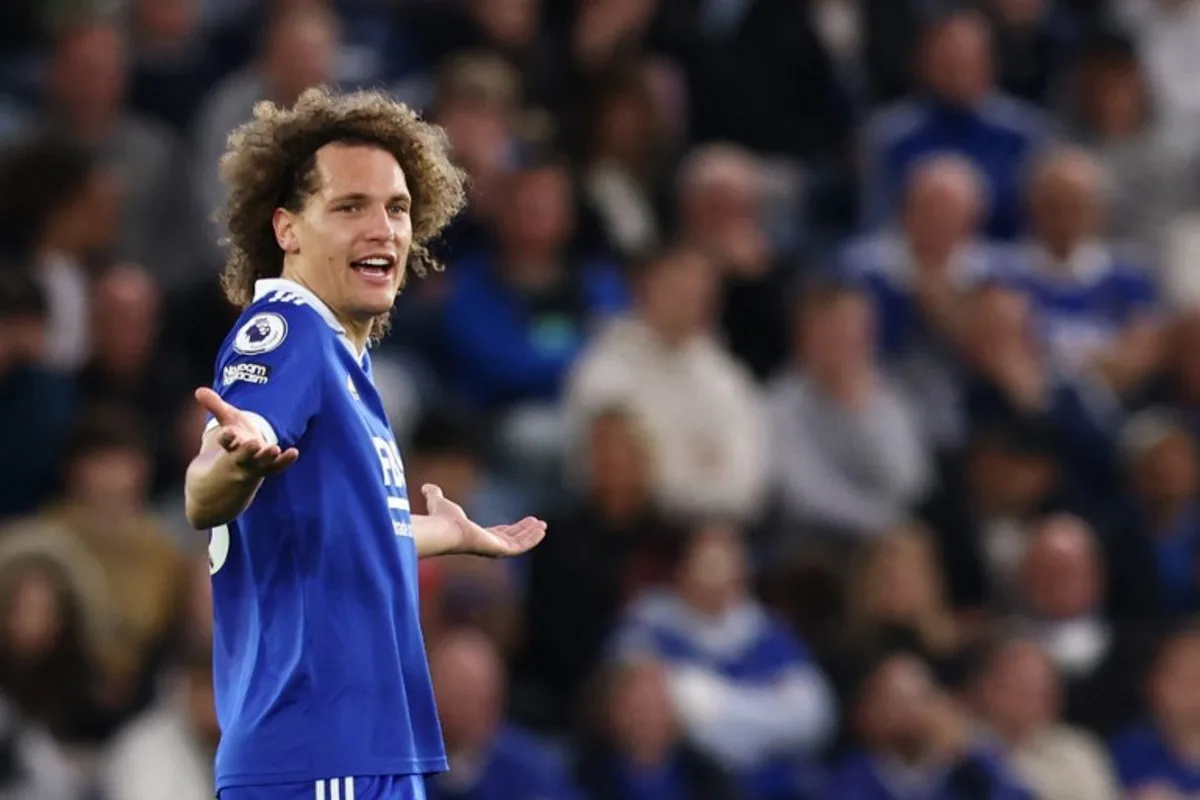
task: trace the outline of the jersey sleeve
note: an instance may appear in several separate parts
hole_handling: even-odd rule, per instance
[[[255,309],[240,320],[237,328],[224,344],[218,357],[213,388],[225,401],[252,416],[266,440],[285,448],[293,446],[304,436],[319,405],[320,371],[323,363],[324,341],[318,326],[320,322],[305,308],[285,304],[272,304]],[[206,424],[206,430],[216,425],[211,417]]]

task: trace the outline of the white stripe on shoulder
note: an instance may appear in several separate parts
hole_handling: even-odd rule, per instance
[[[341,794],[340,789],[342,784],[341,779],[330,779],[329,786],[330,784],[330,800],[341,800]]]
[[[253,412],[243,410],[243,413],[250,417],[266,441],[270,444],[278,444],[278,437],[272,426],[265,418],[258,414]],[[214,418],[209,420],[205,426],[204,431],[206,433],[214,428],[218,427],[218,421]]]
[[[325,779],[315,781],[315,800],[326,800],[325,783]]]
[[[343,800],[355,800],[355,785],[354,787],[355,777],[347,777],[344,779],[345,787],[343,795]]]

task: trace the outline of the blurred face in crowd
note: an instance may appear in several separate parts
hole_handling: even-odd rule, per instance
[[[990,5],[1002,25],[1011,28],[1024,28],[1032,26],[1040,20],[1045,10],[1047,0],[990,0]]]
[[[661,665],[647,661],[618,666],[610,691],[606,713],[609,734],[614,745],[629,755],[636,762],[651,765],[666,754],[678,737],[676,721],[666,683],[666,675]]]
[[[146,454],[141,450],[114,447],[95,450],[81,454],[69,465],[67,473],[67,493],[71,500],[82,505],[115,513],[131,513],[140,510],[145,504],[149,489],[150,477],[150,465]]]
[[[873,544],[859,585],[865,595],[864,612],[874,621],[886,623],[915,624],[940,605],[940,582],[928,540],[917,532],[902,531],[891,534]]]
[[[834,294],[808,305],[799,321],[801,332],[800,350],[809,369],[819,379],[841,370],[866,367],[872,363],[874,350],[874,317],[871,305],[860,292],[836,290]]]
[[[694,609],[704,614],[716,616],[726,612],[746,595],[746,557],[744,545],[737,531],[716,526],[700,530],[696,533],[676,574],[676,586],[681,597]]]
[[[924,663],[910,656],[896,655],[883,662],[868,679],[858,706],[858,725],[860,734],[869,750],[893,754],[908,762],[918,761],[925,751],[929,740],[928,711],[937,700],[940,693]]]
[[[64,609],[61,590],[54,576],[46,569],[34,567],[20,569],[10,576],[13,581],[6,615],[4,621],[8,652],[26,662],[36,662],[50,653],[54,649],[62,634]]]
[[[469,8],[473,18],[489,39],[502,49],[520,49],[532,44],[536,37],[541,19],[541,0],[470,0]]]
[[[412,485],[421,485],[431,483],[441,487],[448,496],[467,498],[473,496],[480,481],[480,466],[470,453],[462,452],[440,452],[436,453],[412,453],[411,460]],[[424,498],[414,496],[412,500],[415,513],[424,513]],[[421,510],[416,510],[419,503]]]
[[[503,699],[503,667],[491,642],[481,634],[473,632],[456,632],[448,634],[433,647],[430,656],[431,672],[445,739],[450,752],[481,752],[491,741],[500,722]]]
[[[910,246],[920,259],[945,259],[953,253],[954,249],[974,237],[982,212],[982,188],[976,173],[968,164],[954,160],[939,160],[917,169],[909,181],[903,212],[903,226]]]
[[[507,108],[480,98],[462,98],[447,103],[438,109],[438,123],[446,131],[456,163],[469,174],[474,181],[483,180],[507,170],[511,146],[511,131]]]
[[[1069,620],[1094,611],[1100,599],[1101,579],[1096,547],[1091,530],[1080,519],[1058,516],[1042,522],[1034,532],[1026,554],[1022,572],[1025,600],[1032,613],[1045,620]]]
[[[769,245],[762,227],[763,181],[761,167],[751,154],[738,151],[708,153],[691,167],[692,174],[684,176],[680,204],[681,232],[685,241],[705,251],[727,270],[753,274],[769,266]]]
[[[717,305],[718,278],[715,266],[709,258],[691,251],[679,251],[665,256],[657,263],[647,268],[647,273],[641,276],[639,297],[643,318],[662,339],[671,344],[681,344],[707,330],[713,319]]]
[[[1149,102],[1146,86],[1137,62],[1108,62],[1085,65],[1080,76],[1080,90],[1084,112],[1093,129],[1102,137],[1118,139],[1135,134],[1143,128],[1149,113]]]
[[[1020,745],[1026,738],[1057,719],[1059,713],[1060,689],[1058,677],[1051,662],[1036,645],[1026,642],[1013,642],[1005,645],[992,656],[980,685],[979,700],[981,710],[989,725],[1011,744]]]
[[[320,148],[315,159],[315,189],[297,213],[278,208],[274,220],[276,238],[285,254],[284,275],[305,285],[325,301],[342,320],[360,323],[390,311],[405,279],[406,262],[412,239],[411,200],[403,170],[389,151],[374,147],[333,143]],[[380,268],[354,264],[370,257],[391,257],[391,266]]]
[[[1040,242],[1056,259],[1067,259],[1076,247],[1100,232],[1103,215],[1100,196],[1102,176],[1099,166],[1081,151],[1063,152],[1042,166],[1034,176],[1030,196],[1030,208],[1033,227]]]
[[[185,44],[192,35],[197,18],[197,0],[137,0],[134,11],[137,30],[140,39],[152,46],[164,47]]]
[[[149,365],[158,328],[158,293],[152,279],[141,269],[131,266],[123,266],[112,269],[99,279],[93,288],[94,297],[92,327],[93,357],[110,375],[122,377],[136,377]]]
[[[527,170],[515,174],[512,179],[511,189],[502,223],[501,240],[510,261],[532,260],[537,261],[556,260],[574,232],[573,187],[566,169],[556,164]]]
[[[80,191],[52,215],[47,224],[45,237],[50,247],[77,258],[85,258],[104,251],[114,243],[117,233],[122,190],[117,175],[106,169],[97,169],[82,186]]]
[[[1153,715],[1169,737],[1186,733],[1194,736],[1200,733],[1200,635],[1192,632],[1178,637],[1167,645],[1150,677],[1149,701]]]
[[[598,416],[591,424],[589,453],[590,461],[588,473],[593,495],[605,510],[620,514],[640,511],[649,491],[649,455],[646,444],[631,418],[624,413],[611,413]]]
[[[75,131],[87,135],[90,124],[118,113],[126,89],[128,68],[125,50],[119,33],[114,27],[103,25],[92,25],[68,32],[57,42],[50,77],[50,91],[54,101],[78,126]]]
[[[993,69],[990,33],[985,19],[976,13],[959,13],[936,24],[926,35],[921,56],[924,78],[930,89],[944,101],[955,105],[972,106],[981,100],[992,87]]]
[[[1182,429],[1178,429],[1149,448],[1135,462],[1134,481],[1138,493],[1152,505],[1171,505],[1191,499],[1196,495],[1200,478],[1197,473],[1197,455],[1195,443],[1190,435]]]
[[[22,314],[8,317],[0,316],[0,379],[10,370],[18,366],[40,361],[45,353],[47,323],[44,317],[34,314]]]
[[[1000,439],[989,436],[976,442],[971,451],[967,466],[967,478],[974,504],[985,514],[1021,519],[1034,512],[1055,488],[1058,481],[1058,470],[1054,459],[1048,454],[1024,451]]]
[[[606,97],[599,113],[597,137],[597,155],[603,158],[609,158],[629,168],[639,169],[644,166],[648,155],[653,153],[663,127],[657,114],[647,72],[644,68],[629,76],[621,87]]]
[[[273,99],[290,106],[303,91],[314,86],[332,83],[335,77],[339,43],[335,20],[318,6],[308,6],[286,13],[274,26],[268,39],[264,61],[265,74],[272,89]]]

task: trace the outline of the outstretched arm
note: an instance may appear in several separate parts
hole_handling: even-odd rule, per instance
[[[484,528],[471,521],[460,506],[445,498],[439,487],[427,483],[422,489],[429,513],[424,515],[412,515],[412,525],[419,558],[453,554],[469,554],[495,558],[517,556],[535,547],[545,535],[546,525],[539,519],[527,517],[514,524]]]
[[[196,391],[196,399],[213,415],[216,425],[205,434],[200,452],[188,467],[185,480],[185,513],[190,524],[197,529],[205,529],[228,523],[248,507],[265,477],[282,471],[295,462],[299,455],[295,448],[281,450],[268,426],[257,424],[254,416],[224,401],[211,389],[201,388]]]

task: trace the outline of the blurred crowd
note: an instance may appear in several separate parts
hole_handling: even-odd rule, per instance
[[[199,800],[212,796],[211,604],[205,537],[183,520],[181,482],[205,421],[191,391],[213,381],[213,356],[238,313],[221,298],[218,159],[229,133],[264,99],[288,105],[308,86],[381,87],[444,127],[470,182],[470,206],[436,247],[447,269],[409,282],[373,364],[413,485],[435,482],[485,525],[537,512],[551,522],[547,540],[513,563],[453,557],[422,564],[422,613],[452,770],[429,781],[433,800],[1009,800],[1183,800],[1200,796],[1200,138],[1200,0],[44,0],[0,6],[0,797],[24,800]]]

